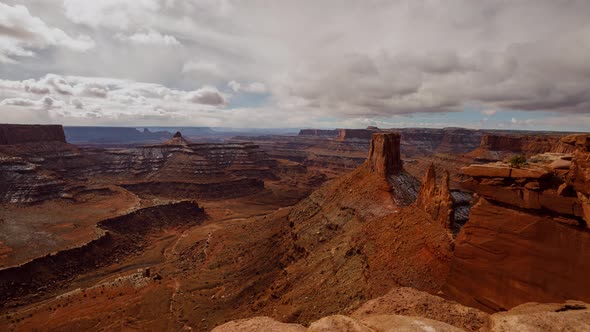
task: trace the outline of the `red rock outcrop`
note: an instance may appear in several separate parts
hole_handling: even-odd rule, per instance
[[[371,170],[381,176],[385,177],[399,173],[404,168],[401,160],[400,143],[400,135],[396,133],[387,133],[385,134],[373,134],[373,138],[371,142],[367,163]]]
[[[422,181],[422,184],[419,190],[415,206],[430,214],[434,220],[440,224],[448,230],[450,230],[453,222],[454,211],[453,208],[454,200],[449,187],[449,173],[445,171],[440,186],[436,186],[436,175],[434,165],[432,163]]]
[[[0,124],[0,145],[9,145],[39,142],[51,142],[53,141],[65,143],[66,142],[63,128],[61,125],[30,125],[8,124]]]
[[[511,308],[526,302],[549,302],[569,300],[590,301],[590,263],[590,254],[586,248],[590,246],[590,232],[587,225],[590,220],[586,198],[589,153],[586,145],[589,135],[566,138],[564,142],[575,146],[574,156],[548,153],[530,158],[529,164],[516,169],[503,164],[475,165],[463,170],[473,178],[464,182],[465,188],[472,190],[482,198],[471,209],[469,220],[459,233],[455,243],[455,251],[445,292],[461,303],[492,312]],[[571,169],[555,168],[555,160],[567,161],[571,158]]]

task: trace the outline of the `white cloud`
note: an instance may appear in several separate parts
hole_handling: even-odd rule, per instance
[[[31,57],[35,55],[34,50],[44,49],[52,46],[59,47],[79,52],[83,52],[95,47],[94,41],[89,37],[82,34],[75,38],[71,37],[61,29],[49,27],[45,22],[38,17],[34,17],[25,6],[20,5],[10,6],[0,2],[0,62],[9,63],[16,63],[15,57]]]
[[[215,78],[224,76],[224,72],[220,69],[216,63],[199,60],[200,61],[194,61],[192,60],[185,63],[182,68],[182,73],[189,74],[196,76],[215,77]]]
[[[189,92],[185,95],[185,100],[194,103],[210,105],[225,105],[226,101],[224,97],[216,88],[207,86],[197,90]]]
[[[168,35],[163,35],[158,32],[154,31],[150,31],[146,33],[137,33],[130,35],[126,35],[119,33],[115,35],[116,39],[122,42],[127,42],[138,45],[164,46],[180,46],[181,44],[174,36]]]
[[[234,91],[235,92],[239,92],[241,91],[251,93],[260,94],[265,93],[267,92],[267,88],[265,84],[259,82],[255,82],[244,85],[234,80],[233,80],[229,82],[228,83],[228,87]]]
[[[7,98],[1,101],[0,100],[0,105],[6,106],[10,105],[17,106],[35,106],[36,102],[35,101],[23,98]]]

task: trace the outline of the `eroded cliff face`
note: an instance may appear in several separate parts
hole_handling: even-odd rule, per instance
[[[525,302],[552,302],[573,299],[590,301],[590,264],[590,253],[587,249],[590,245],[588,190],[588,135],[566,137],[561,142],[571,145],[575,150],[573,154],[546,153],[529,158],[529,163],[519,168],[512,168],[502,163],[483,165],[473,165],[463,169],[464,173],[473,177],[464,183],[465,188],[472,190],[481,197],[478,203],[472,207],[469,220],[456,238],[455,251],[445,292],[462,303],[489,311],[509,309]]]
[[[440,186],[437,186],[436,181],[436,176],[434,164],[431,164],[423,179],[415,204],[415,206],[430,214],[432,218],[446,229],[450,231],[453,223],[454,213],[454,200],[449,187],[449,173],[445,172],[442,178]]]
[[[547,152],[562,153],[572,153],[575,148],[571,145],[564,143],[561,139],[565,135],[548,135],[544,134],[534,135],[520,135],[498,134],[484,134],[481,138],[481,142],[478,148],[468,154],[479,160],[486,161],[491,161],[502,160],[516,154],[522,154],[528,157],[538,154]]]
[[[8,145],[28,143],[39,142],[49,142],[53,141],[65,143],[66,141],[62,125],[29,125],[7,124],[0,124],[0,145]]]

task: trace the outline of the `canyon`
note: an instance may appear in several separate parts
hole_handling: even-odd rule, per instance
[[[194,141],[180,132],[141,146],[131,139],[125,145],[71,144],[61,126],[0,126],[0,329],[9,331],[48,330],[351,331],[426,330],[459,331],[562,330],[580,331],[590,329],[589,257],[585,249],[590,245],[590,134],[490,131],[457,128],[349,129],[302,129],[298,135],[234,136],[222,142]],[[515,155],[523,155],[526,161],[518,166],[509,162]]]

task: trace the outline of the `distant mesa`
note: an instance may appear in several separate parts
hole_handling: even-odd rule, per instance
[[[301,136],[310,136],[331,137],[337,137],[339,133],[338,134],[338,130],[334,130],[314,129],[301,129],[298,135]]]
[[[41,142],[51,142],[53,141],[66,143],[66,141],[62,125],[31,125],[9,124],[0,124],[0,145],[8,145]]]

